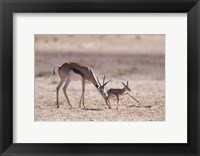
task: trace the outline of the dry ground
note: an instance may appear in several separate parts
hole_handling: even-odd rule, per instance
[[[35,38],[35,121],[161,121],[165,120],[165,39],[165,35],[81,35],[36,35]],[[105,74],[107,79],[112,80],[108,85],[106,89],[113,88],[123,88],[121,81],[125,82],[129,80],[132,95],[140,101],[140,106],[133,99],[128,96],[124,96],[120,101],[119,109],[116,111],[116,100],[112,100],[112,109],[109,109],[94,86],[91,84],[86,84],[85,101],[86,109],[78,108],[81,91],[81,82],[79,81],[71,82],[67,91],[70,101],[74,108],[70,109],[61,89],[60,92],[60,108],[56,108],[56,87],[59,82],[59,78],[58,75],[52,76],[52,70],[55,64],[61,64],[68,61],[75,61],[90,66],[94,71],[96,75],[102,80],[103,74]]]

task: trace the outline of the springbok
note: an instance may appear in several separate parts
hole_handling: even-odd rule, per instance
[[[99,80],[97,76],[97,78],[99,85],[100,85],[99,90],[105,101],[109,108],[111,109],[111,105],[107,102],[107,98],[105,90],[104,86],[105,87],[108,83],[109,81],[110,83],[110,80],[105,83],[105,76],[104,74],[103,82],[102,86]]]
[[[85,109],[84,100],[85,84],[86,80],[92,83],[97,89],[104,99],[106,102],[105,96],[102,94],[99,83],[98,82],[94,73],[91,68],[85,65],[79,63],[73,62],[67,62],[61,65],[55,65],[53,71],[53,75],[55,75],[55,68],[58,68],[58,73],[60,78],[60,82],[56,88],[56,104],[58,109],[59,107],[59,92],[60,88],[63,88],[63,91],[69,105],[72,109],[72,106],[67,95],[66,91],[69,84],[72,81],[80,80],[81,77],[82,81],[82,92],[79,104],[80,109],[81,107],[81,102],[83,106]],[[109,104],[108,107],[110,108]]]
[[[110,102],[110,98],[114,96],[117,98],[117,108],[118,110],[119,98],[119,97],[124,95],[128,95],[134,99],[138,104],[139,102],[139,101],[128,93],[128,91],[130,92],[131,90],[129,86],[128,85],[128,80],[126,85],[125,83],[124,85],[123,81],[122,84],[125,86],[121,89],[112,88],[107,91],[107,94],[106,103],[111,106]]]

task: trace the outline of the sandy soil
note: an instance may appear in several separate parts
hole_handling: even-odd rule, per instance
[[[35,121],[161,121],[165,120],[165,39],[165,35],[36,35],[35,38]],[[75,108],[71,109],[70,108],[61,89],[60,92],[60,108],[56,108],[56,87],[59,82],[59,77],[57,73],[54,77],[52,74],[52,70],[55,64],[61,64],[68,61],[73,61],[82,63],[90,66],[98,77],[102,80],[104,73],[107,80],[113,80],[107,85],[106,89],[113,88],[121,88],[124,86],[120,83],[129,80],[131,90],[130,94],[140,101],[139,105],[133,99],[128,96],[121,97],[118,111],[115,99],[111,100],[112,105],[112,109],[109,109],[100,95],[92,84],[86,84],[85,101],[85,109],[78,107],[79,103],[81,91],[81,82],[77,81],[71,82],[67,90],[68,95],[72,105]]]

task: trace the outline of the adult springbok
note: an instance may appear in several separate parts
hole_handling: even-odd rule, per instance
[[[67,95],[66,91],[68,86],[71,81],[76,81],[81,79],[82,81],[82,92],[79,104],[80,109],[81,107],[81,102],[83,106],[85,109],[84,98],[85,86],[85,82],[88,81],[92,83],[97,89],[104,99],[106,101],[104,94],[100,91],[102,91],[99,83],[98,82],[94,73],[90,67],[79,63],[73,62],[67,62],[62,65],[55,65],[53,71],[53,75],[55,75],[55,68],[58,68],[58,74],[60,78],[60,82],[56,88],[56,104],[58,109],[59,107],[59,92],[60,88],[62,88],[65,96],[70,107],[72,108],[72,106]],[[108,107],[110,108],[109,104]]]
[[[97,76],[97,79],[100,86],[99,88],[100,92],[104,99],[109,108],[111,109],[111,107],[110,103],[107,102],[107,96],[105,90],[105,88],[104,88],[108,83],[108,82],[112,81],[110,80],[105,83],[105,74],[104,76],[102,85],[100,82]]]

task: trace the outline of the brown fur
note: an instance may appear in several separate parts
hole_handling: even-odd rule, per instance
[[[81,101],[83,105],[85,108],[84,101],[85,84],[85,80],[87,80],[93,83],[93,84],[97,89],[99,86],[99,85],[93,72],[90,67],[84,65],[79,63],[73,62],[66,62],[61,66],[57,65],[56,67],[58,67],[58,73],[61,80],[56,89],[56,95],[57,99],[56,104],[57,104],[57,108],[59,108],[59,91],[60,89],[64,84],[63,91],[68,102],[71,108],[72,108],[72,105],[71,105],[68,97],[66,91],[67,88],[69,83],[70,83],[69,76],[69,74],[71,70],[75,72],[75,73],[80,75],[82,79],[82,93],[81,98],[79,103],[79,107],[81,107]],[[53,74],[55,74],[55,68],[54,66]]]
[[[121,89],[118,89],[112,88],[107,91],[107,95],[106,102],[107,103],[111,106],[110,102],[110,98],[114,96],[117,98],[117,110],[118,108],[119,100],[119,96],[121,96],[127,94],[126,90],[127,91],[131,91],[131,90],[128,85],[128,81],[127,80],[127,84],[126,86],[123,82],[121,83],[125,86]]]

